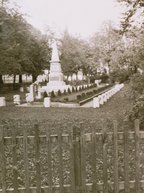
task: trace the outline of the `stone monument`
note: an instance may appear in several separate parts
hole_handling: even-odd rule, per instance
[[[62,71],[60,62],[59,57],[56,41],[54,40],[52,44],[52,54],[50,64],[49,79],[49,83],[48,81],[47,86],[43,86],[42,89],[48,93],[52,91],[57,92],[59,89],[62,93],[65,89],[67,92],[68,88],[72,88],[71,87],[70,85],[65,85],[67,84],[63,81],[64,75],[63,77],[63,73]]]

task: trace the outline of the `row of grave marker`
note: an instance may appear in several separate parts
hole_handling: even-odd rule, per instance
[[[98,108],[102,105],[115,94],[119,91],[124,87],[124,84],[116,84],[114,87],[102,94],[98,96],[93,98],[93,108]],[[13,101],[15,105],[20,105],[20,95],[14,95],[13,97]],[[30,93],[26,93],[26,102],[29,103],[33,101],[34,101],[33,95]],[[46,97],[45,99],[44,97],[44,101],[43,103],[44,107],[50,107],[50,97]],[[2,106],[6,106],[6,102],[5,97],[0,97],[0,107]]]
[[[38,88],[37,93],[37,94],[38,95],[34,96],[34,85],[36,84],[31,84],[29,87],[29,91],[30,92],[26,93],[26,102],[29,103],[33,102],[34,100],[34,98],[40,99],[42,98],[42,94]],[[20,95],[16,94],[18,95],[14,95],[13,98],[13,102],[15,105],[19,105],[21,104]],[[0,107],[5,106],[6,106],[6,101],[5,97],[0,97]],[[49,97],[46,97],[44,100],[44,105],[45,107],[49,107],[50,105],[50,101]],[[77,90],[78,92],[81,88],[82,90],[82,87],[86,88],[93,85],[94,84],[89,84],[87,85],[81,85],[77,86]],[[24,92],[24,90],[22,86],[20,89],[20,92]]]
[[[93,98],[93,108],[98,108],[102,105],[107,102],[108,98],[109,100],[110,98],[124,87],[124,86],[123,82],[122,84],[117,84],[112,88],[104,93],[98,96]]]

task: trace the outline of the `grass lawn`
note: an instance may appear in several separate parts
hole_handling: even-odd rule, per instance
[[[119,120],[124,119],[126,115],[126,111],[130,109],[132,105],[132,101],[129,99],[127,94],[129,91],[129,87],[127,84],[122,90],[115,95],[105,104],[98,109],[88,108],[54,108],[22,107],[16,107],[12,105],[13,106],[1,107],[0,110],[0,121],[6,120],[7,121],[10,119],[16,120],[19,119],[24,121],[25,122],[27,120],[43,122],[55,122],[66,123],[78,123],[82,122],[86,125],[88,125],[92,122],[96,125],[102,120],[110,119],[111,120],[115,120],[113,119]]]

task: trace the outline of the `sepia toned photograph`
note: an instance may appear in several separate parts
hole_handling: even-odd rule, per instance
[[[144,193],[144,0],[0,0],[0,193]]]

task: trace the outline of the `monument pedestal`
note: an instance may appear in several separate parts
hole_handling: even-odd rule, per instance
[[[66,85],[66,84],[63,80],[63,75],[60,62],[58,54],[58,51],[57,46],[55,41],[53,42],[52,53],[52,57],[50,62],[50,66],[49,81],[47,84],[47,86],[43,86],[42,89],[43,90],[47,92],[48,93],[54,91],[54,92],[58,92],[59,89],[62,92],[64,92],[64,90],[69,90],[67,89],[72,87],[70,85]]]

